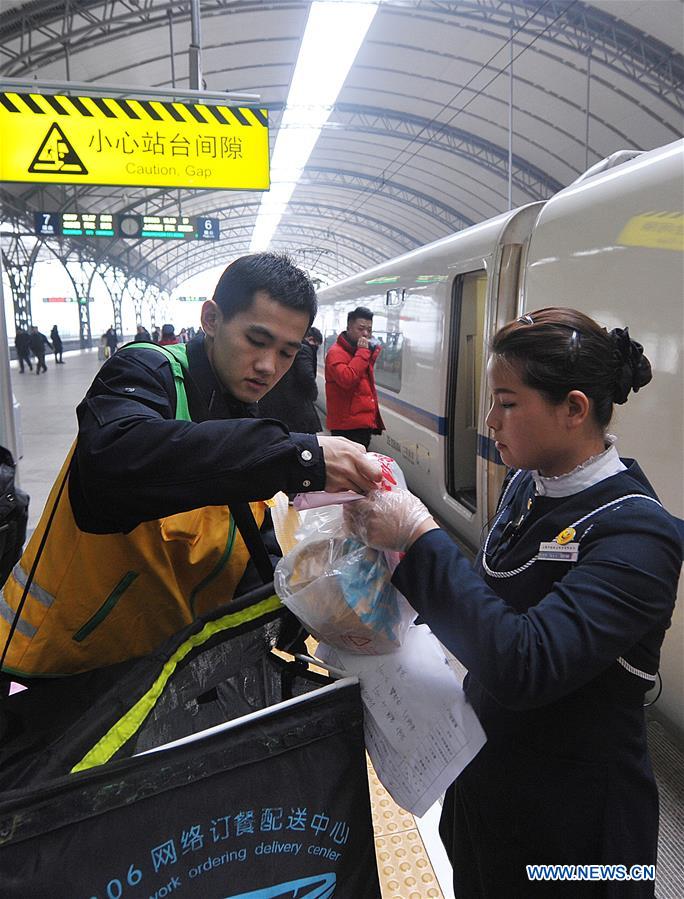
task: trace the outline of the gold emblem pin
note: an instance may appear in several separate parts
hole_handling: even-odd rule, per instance
[[[575,528],[569,527],[559,533],[555,538],[555,542],[560,545],[564,545],[572,541],[576,534]]]

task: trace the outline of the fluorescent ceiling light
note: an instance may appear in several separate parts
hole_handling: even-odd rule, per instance
[[[340,0],[336,2],[316,2],[312,4],[271,161],[271,189],[263,194],[250,246],[252,252],[267,249],[323,127],[328,118],[377,10],[377,2],[368,3]]]

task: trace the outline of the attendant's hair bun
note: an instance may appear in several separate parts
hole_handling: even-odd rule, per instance
[[[614,328],[609,334],[613,348],[613,353],[615,364],[615,383],[613,393],[613,401],[617,404],[625,404],[631,390],[636,392],[651,381],[652,375],[650,362],[644,354],[642,345],[630,338],[628,328]]]

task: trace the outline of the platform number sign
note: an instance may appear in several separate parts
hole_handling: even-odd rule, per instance
[[[197,222],[196,237],[198,239],[206,239],[215,240],[219,239],[219,223],[218,219],[198,217],[196,221]]]
[[[34,212],[34,232],[36,236],[56,236],[61,234],[61,215],[58,213]]]

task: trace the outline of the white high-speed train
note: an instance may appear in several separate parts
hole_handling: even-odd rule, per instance
[[[642,343],[653,368],[653,383],[617,409],[609,430],[617,434],[620,455],[637,458],[669,512],[684,519],[684,420],[682,359],[684,352],[684,141],[679,141],[614,166],[600,164],[551,199],[515,209],[378,266],[321,291],[317,326],[323,331],[326,350],[345,327],[347,312],[361,304],[374,312],[374,333],[385,345],[374,370],[386,432],[372,440],[371,449],[396,457],[409,485],[460,542],[475,551],[496,505],[504,471],[485,423],[489,399],[485,380],[486,348],[497,327],[529,310],[562,304],[582,310],[609,328],[629,326],[631,334]],[[660,671],[664,685],[658,708],[684,734],[684,592],[681,588],[678,605],[664,644]],[[324,407],[323,353],[319,356],[319,396]],[[617,160],[634,154],[614,154]]]

